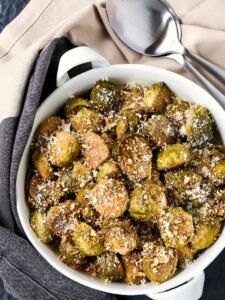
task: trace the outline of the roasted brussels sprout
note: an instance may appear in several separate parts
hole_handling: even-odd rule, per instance
[[[82,188],[83,187],[90,181],[92,177],[91,176],[90,171],[85,165],[78,161],[79,162],[74,162],[72,172],[72,176],[73,180],[75,180],[77,184],[78,188]]]
[[[32,156],[32,159],[35,167],[39,172],[41,176],[42,176],[44,180],[49,180],[53,178],[54,177],[54,173],[52,168],[49,162],[48,161],[47,157],[43,151],[39,148],[36,148]]]
[[[163,240],[166,246],[176,248],[186,245],[191,241],[194,235],[194,228],[193,224],[192,215],[186,212],[181,208],[180,207],[176,207],[169,210],[163,213],[158,219],[158,225],[160,232],[161,237]]]
[[[66,234],[74,229],[77,223],[77,219],[75,218],[79,216],[79,208],[78,204],[74,201],[70,200],[68,200],[64,203],[60,203],[59,205],[51,207],[48,211],[46,221],[48,226],[51,230],[56,236],[62,237],[62,235]]]
[[[208,222],[202,223],[197,224],[197,225],[195,229],[195,234],[193,239],[191,243],[192,247],[196,250],[202,250],[207,248],[212,245],[218,236],[220,232],[221,225],[218,219],[214,219],[212,220],[208,220]]]
[[[218,162],[212,170],[212,179],[214,183],[218,185],[222,185],[225,184],[225,160],[222,160]]]
[[[75,160],[79,153],[79,146],[77,138],[73,135],[67,132],[63,132],[57,131],[53,140],[48,144],[49,159],[52,165],[59,167],[65,167],[73,163],[74,159]]]
[[[65,169],[67,170],[62,170],[62,171],[58,173],[58,176],[57,183],[60,187],[65,193],[70,193],[72,194],[76,192],[78,188],[78,186],[77,182],[72,176],[72,170],[70,169]]]
[[[190,103],[186,101],[180,100],[175,100],[173,103],[169,104],[166,108],[165,115],[172,123],[177,130],[176,134],[177,133],[178,133],[183,136],[183,135],[187,134],[185,132],[186,116],[187,112],[190,107]]]
[[[131,285],[136,284],[146,283],[147,279],[147,277],[143,270],[142,261],[142,257],[141,252],[137,251],[134,251],[124,256],[122,256],[122,261],[124,269],[124,280],[126,283]]]
[[[83,135],[83,145],[85,161],[86,161],[88,168],[93,169],[97,168],[108,159],[110,154],[108,148],[102,138],[98,135],[92,132],[88,132]]]
[[[132,109],[135,111],[139,111],[143,109],[143,105],[142,100],[144,96],[144,90],[142,86],[134,83],[132,83],[124,86],[121,92],[121,96],[124,104],[123,105],[122,109],[124,110],[128,109]]]
[[[103,179],[96,184],[94,188],[90,192],[90,202],[100,214],[103,218],[115,218],[119,217],[124,213],[127,208],[128,203],[129,199],[127,191],[123,183],[118,180],[111,178],[107,179]]]
[[[60,260],[66,264],[68,266],[73,269],[79,270],[83,268],[83,266],[87,263],[87,259],[85,255],[79,251],[78,247],[74,244],[72,240],[68,239],[68,237],[66,236],[62,236],[62,237],[59,248],[59,254]]]
[[[126,135],[131,133],[135,133],[135,132],[137,129],[138,124],[140,120],[137,114],[133,111],[129,110],[126,110],[122,112],[119,117],[118,120],[116,128],[117,137],[120,141]]]
[[[114,221],[110,223],[104,228],[103,229],[105,234],[104,235],[104,245],[106,250],[109,251],[123,255],[127,254],[136,248],[138,242],[138,238],[137,233],[135,229],[129,220],[120,221],[118,220],[114,220]]]
[[[62,121],[59,117],[53,116],[54,117],[50,117],[41,123],[41,124],[38,128],[35,134],[35,140],[40,144],[45,144],[48,138],[60,128],[61,125],[62,127]]]
[[[76,114],[78,111],[79,110],[84,107],[91,107],[90,102],[82,98],[78,97],[72,96],[67,103],[65,107],[65,114],[68,118],[70,114]]]
[[[90,202],[90,191],[92,190],[93,186],[93,184],[89,183],[79,190],[78,194],[77,195],[76,200],[79,204],[81,208],[81,213],[86,223],[94,227],[97,227],[101,225],[102,221],[99,214],[94,207]]]
[[[104,80],[106,81],[100,81],[96,83],[93,87],[91,91],[91,103],[94,108],[99,111],[104,113],[105,112],[113,110],[118,110],[118,108],[120,104],[121,97],[120,88],[119,86],[111,82]]]
[[[100,181],[105,178],[117,177],[121,175],[121,172],[118,166],[115,162],[110,161],[105,163],[104,163],[100,168],[97,179],[97,181]]]
[[[167,280],[172,277],[176,270],[178,258],[177,252],[174,248],[166,247],[161,244],[155,243],[157,242],[151,242],[153,243],[146,244],[143,253],[143,269],[148,278],[154,283],[161,283]]]
[[[50,228],[48,226],[46,222],[46,214],[42,211],[35,211],[31,216],[30,222],[31,226],[38,237],[43,243],[47,244],[53,241],[53,235]]]
[[[178,264],[181,269],[184,269],[189,263],[193,261],[196,250],[195,250],[188,245],[184,245],[186,246],[179,247],[177,250],[178,256]]]
[[[45,181],[39,176],[33,175],[30,179],[28,183],[28,191],[30,198],[29,196],[28,202],[30,206],[32,208],[45,210],[49,208],[49,206],[56,205],[58,204],[60,199],[64,194],[57,182],[53,181]]]
[[[199,147],[204,145],[208,143],[212,143],[213,142],[214,132],[214,126],[211,115],[210,114],[208,110],[204,107],[200,105],[194,105],[188,110],[187,115],[187,121],[186,130],[187,140],[192,146],[196,146]]]
[[[61,172],[58,172],[58,179],[57,181],[61,188],[64,192],[68,192],[72,194],[76,193],[81,188],[85,186],[92,178],[90,171],[86,166],[79,161],[73,163],[73,168],[71,169],[62,170]]]
[[[99,235],[92,227],[85,223],[80,223],[78,224],[77,224],[74,230],[73,236],[73,240],[77,246],[80,251],[87,256],[96,256],[101,254],[103,250],[103,246]]]
[[[152,163],[151,161],[152,157],[152,153],[150,148],[146,140],[141,137],[135,136],[129,136],[120,143],[119,148],[118,163],[124,174],[126,174],[131,181],[139,181],[148,177],[151,176]]]
[[[87,270],[92,276],[101,278],[102,279],[107,282],[115,282],[120,281],[124,278],[124,273],[122,265],[117,255],[112,253],[106,252],[97,257],[95,262],[91,264]]]
[[[209,192],[202,186],[202,178],[200,175],[193,171],[188,169],[181,169],[179,170],[173,170],[175,171],[166,172],[164,176],[166,188],[171,192],[173,197],[174,197],[182,203],[185,201],[204,201],[207,197]]]
[[[145,110],[150,112],[153,113],[163,113],[165,110],[167,105],[171,103],[173,100],[173,95],[165,83],[161,82],[160,83],[156,83],[148,87],[146,91],[145,92],[143,100],[143,106]]]
[[[189,148],[182,144],[174,144],[168,146],[160,152],[157,158],[157,169],[160,170],[168,170],[182,165],[188,162],[190,158],[190,153]]]
[[[148,183],[146,184],[138,187],[134,190],[132,195],[131,198],[129,211],[132,218],[146,222],[150,221],[151,220],[155,217],[156,217],[159,212],[167,206],[166,195],[165,197],[164,189],[160,185],[152,183]]]
[[[102,127],[103,127],[104,120],[102,115],[92,110],[85,107],[83,108],[82,108],[76,113],[78,114],[71,114],[69,115],[69,119],[72,125],[72,126],[77,132],[82,133],[89,131],[98,132],[100,132]]]
[[[219,189],[221,190],[217,190],[214,196],[214,199],[210,202],[205,203],[205,204],[202,208],[201,213],[203,214],[203,218],[206,219],[210,216],[210,217],[215,218],[215,217],[221,219],[219,220],[224,220],[225,218],[225,189]]]
[[[225,159],[225,155],[214,148],[212,148],[206,147],[208,148],[204,148],[198,149],[199,148],[192,149],[191,159],[189,163],[192,167],[194,167],[199,174],[206,178],[209,178],[213,180],[218,181],[213,175],[212,172],[213,168],[221,161]]]
[[[168,145],[173,143],[174,141],[174,137],[175,133],[173,128],[168,118],[163,115],[153,115],[148,121],[145,126],[144,130],[146,135],[150,140],[152,144],[158,147],[160,147]]]

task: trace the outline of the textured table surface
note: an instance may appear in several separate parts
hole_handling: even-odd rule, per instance
[[[200,300],[213,300],[211,299],[220,300],[225,300],[225,250],[206,270],[206,279],[204,291],[203,296]],[[2,31],[5,26],[25,7],[29,0],[0,0],[0,31]],[[0,300],[10,300],[13,298],[6,294],[3,287],[1,280],[0,283]],[[147,300],[148,298],[144,296],[128,297],[120,296],[119,299],[128,300]],[[186,300],[184,295],[184,300]]]

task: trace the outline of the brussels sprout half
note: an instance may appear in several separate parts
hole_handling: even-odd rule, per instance
[[[75,228],[73,235],[73,240],[76,245],[81,252],[82,253],[87,256],[97,256],[101,254],[103,250],[103,246],[99,235],[91,226],[83,222],[78,224]]]
[[[127,254],[136,248],[138,240],[137,232],[136,231],[129,220],[119,221],[120,220],[116,220],[106,225],[103,229],[105,233],[104,236],[104,245],[106,250],[109,251],[123,255]]]
[[[179,207],[175,207],[163,213],[158,219],[158,225],[160,232],[161,237],[163,240],[166,246],[176,248],[187,245],[193,238],[194,234],[194,228],[193,224],[192,215],[186,212],[181,208]]]
[[[143,106],[145,110],[150,112],[153,113],[163,113],[165,110],[167,105],[170,104],[173,100],[173,95],[165,83],[161,82],[160,83],[156,83],[148,87],[146,91],[145,92],[143,100]]]
[[[139,181],[151,176],[152,162],[152,152],[150,147],[148,143],[144,138],[136,136],[127,136],[119,145],[117,161],[124,174],[126,174],[131,181]]]
[[[161,283],[167,280],[173,276],[176,270],[178,258],[177,252],[175,249],[168,247],[163,246],[162,244],[158,244],[153,242],[145,245],[145,248],[143,252],[143,269],[148,278],[154,283]]]
[[[58,131],[53,139],[54,140],[50,142],[48,146],[49,159],[52,165],[59,167],[67,167],[67,166],[72,164],[73,162],[77,157],[79,153],[79,144],[77,138],[73,135],[67,132],[63,132]]]
[[[34,211],[36,212],[32,213],[30,220],[31,227],[32,227],[37,236],[43,243],[48,244],[53,241],[53,235],[51,230],[48,225],[46,221],[47,220],[45,212],[41,211]]]

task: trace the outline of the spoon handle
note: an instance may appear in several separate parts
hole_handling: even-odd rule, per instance
[[[171,54],[170,57],[171,58],[178,62],[181,66],[183,66],[186,70],[199,84],[216,99],[225,110],[225,96],[211,83],[194,67],[186,57],[181,54],[175,53],[177,54]]]
[[[199,65],[203,68],[210,74],[212,75],[218,80],[222,83],[225,84],[225,69],[222,68],[210,62],[194,53],[186,50],[185,52],[185,56],[191,61]]]

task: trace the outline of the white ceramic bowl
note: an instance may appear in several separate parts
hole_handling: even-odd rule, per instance
[[[75,281],[92,288],[110,293],[128,295],[153,294],[173,288],[188,281],[194,277],[207,267],[212,262],[225,246],[225,229],[214,244],[200,255],[200,257],[191,265],[168,281],[159,285],[155,285],[151,283],[139,286],[130,286],[124,283],[105,283],[97,279],[92,278],[85,274],[71,269],[61,262],[54,252],[47,246],[40,242],[31,228],[29,221],[29,210],[25,198],[25,182],[28,164],[29,148],[34,133],[40,123],[49,116],[53,115],[63,106],[70,95],[73,94],[79,95],[91,88],[95,82],[105,77],[116,82],[125,83],[134,81],[144,84],[151,84],[156,82],[163,81],[168,85],[171,90],[184,99],[194,103],[200,103],[209,109],[215,119],[224,144],[225,140],[225,128],[224,123],[225,117],[225,113],[221,106],[206,92],[201,88],[192,82],[185,78],[169,71],[142,65],[115,65],[91,70],[70,80],[51,94],[40,107],[37,112],[32,131],[29,138],[20,163],[17,180],[17,207],[20,220],[26,234],[29,240],[41,255],[56,269],[69,278]]]

